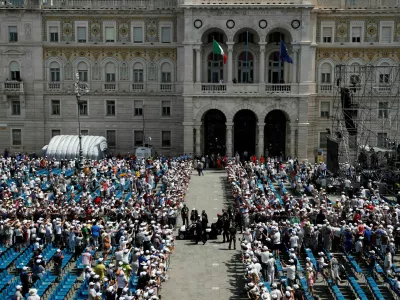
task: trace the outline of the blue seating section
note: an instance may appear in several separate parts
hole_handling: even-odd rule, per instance
[[[363,272],[359,265],[358,264],[355,259],[352,255],[346,254],[347,259],[350,263],[355,272],[359,274]]]
[[[375,298],[375,299],[379,300],[383,300],[384,299],[383,296],[380,291],[378,286],[377,285],[375,281],[372,277],[367,277],[366,279],[369,286]]]
[[[368,299],[364,292],[359,285],[354,277],[349,277],[348,280],[353,290],[357,295],[357,297],[361,300],[368,300]]]
[[[9,274],[8,273],[6,269],[5,271],[1,272],[0,275],[0,290],[3,290],[5,286],[9,284],[9,282],[15,278],[13,275]]]
[[[34,289],[35,287],[38,291],[37,295],[42,296],[53,282],[54,282],[57,277],[53,275],[52,276],[50,272],[47,272],[43,275],[44,276],[34,283]]]
[[[18,269],[20,269],[27,265],[32,257],[33,255],[33,246],[30,246],[27,251],[26,251],[16,259],[15,263],[15,267]]]
[[[1,256],[0,261],[0,269],[3,270],[9,267],[9,265],[11,265],[17,257],[21,255],[26,249],[22,249],[21,252],[17,252],[12,248],[9,249],[9,250],[5,252],[3,256]]]
[[[86,300],[88,297],[88,283],[89,283],[87,279],[85,279],[85,280],[78,290],[75,294],[73,298],[71,299],[76,300]]]
[[[344,296],[342,294],[339,289],[337,285],[331,285],[331,289],[334,295],[335,299],[340,300],[345,300]],[[332,283],[331,280],[328,280],[328,284],[331,284]]]
[[[315,258],[313,254],[311,249],[307,248],[305,250],[307,257],[309,257],[311,262],[312,263],[315,270],[317,270],[317,263]]]
[[[398,297],[400,300],[400,291],[395,288],[395,282],[392,278],[388,278],[388,281],[391,288]]]
[[[67,295],[73,286],[78,277],[78,276],[70,274],[70,272],[68,272],[63,278],[61,282],[57,285],[56,289],[53,292],[48,299],[51,300],[63,300],[67,298]]]
[[[130,278],[129,285],[129,289],[131,292],[131,293],[135,294],[136,292],[136,288],[138,283],[139,277],[140,276],[131,276]]]
[[[303,277],[298,275],[299,281],[301,286],[304,291],[304,295],[306,300],[314,300],[314,298],[311,294],[309,290],[306,278]]]
[[[15,278],[6,288],[0,295],[0,299],[12,299],[13,295],[15,294],[16,288],[17,285],[21,285],[21,282],[19,278],[15,277]]]
[[[69,262],[73,256],[73,254],[71,253],[64,253],[64,258],[62,264],[62,269],[64,269],[64,268]]]
[[[58,249],[52,246],[53,245],[49,245],[42,251],[43,261],[45,261],[47,264],[50,261],[56,252],[57,250]]]

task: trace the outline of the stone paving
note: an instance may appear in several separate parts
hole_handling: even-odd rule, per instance
[[[228,243],[222,243],[222,234],[215,240],[209,240],[204,246],[201,241],[197,246],[193,241],[177,239],[175,248],[168,273],[171,279],[164,283],[161,293],[163,300],[175,300],[192,299],[201,300],[246,299],[242,292],[244,284],[243,282],[243,269],[240,261],[241,255],[240,250],[228,250]],[[232,198],[231,193],[228,189],[226,171],[204,170],[204,176],[199,177],[194,170],[185,202],[191,211],[195,206],[199,213],[204,209],[208,215],[209,225],[215,221],[217,213],[221,212],[224,207],[232,203]],[[240,249],[240,242],[237,240],[237,249]]]

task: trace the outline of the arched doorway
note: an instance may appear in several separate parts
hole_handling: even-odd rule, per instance
[[[250,110],[245,109],[238,111],[234,117],[234,153],[238,152],[243,159],[243,154],[246,150],[249,157],[255,153],[256,131],[257,116]]]
[[[264,137],[265,143],[266,155],[271,156],[285,156],[286,132],[286,125],[287,119],[285,114],[280,110],[273,110],[269,112],[265,118],[265,122]]]
[[[219,110],[215,109],[210,109],[212,110],[207,111],[203,118],[204,130],[204,153],[207,155],[216,154],[225,155],[226,149],[226,118],[224,114]]]

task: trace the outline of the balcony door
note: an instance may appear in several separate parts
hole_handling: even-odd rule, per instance
[[[272,84],[283,83],[284,74],[284,70],[282,62],[280,65],[280,55],[279,51],[277,51],[270,54],[269,59],[268,79],[268,83]],[[280,74],[280,79],[279,76],[279,72]]]
[[[253,77],[254,70],[254,66],[253,55],[250,53],[248,53],[246,58],[246,52],[242,52],[239,56],[238,63],[238,82],[241,83],[253,83],[254,81],[254,75]]]
[[[20,79],[20,75],[19,64],[16,62],[11,62],[10,65],[10,79],[14,81],[19,81]]]
[[[210,53],[208,56],[207,64],[208,66],[208,82],[211,83],[218,83],[222,80],[223,81],[224,80],[223,71],[224,64],[223,63],[223,59],[222,55],[221,55]]]

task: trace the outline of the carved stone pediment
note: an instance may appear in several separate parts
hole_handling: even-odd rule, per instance
[[[10,49],[5,51],[1,54],[4,55],[14,55],[21,56],[25,54],[25,52],[14,49]]]

